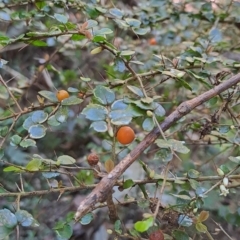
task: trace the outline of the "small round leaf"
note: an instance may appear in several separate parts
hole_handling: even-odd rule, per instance
[[[93,214],[91,213],[86,214],[85,216],[80,219],[80,223],[83,225],[88,225],[93,219]]]
[[[38,124],[39,125],[34,125],[30,127],[28,131],[30,135],[31,138],[35,139],[39,139],[45,136],[46,132],[46,128],[42,125]]]
[[[57,162],[60,164],[67,165],[71,165],[75,163],[77,161],[75,159],[70,156],[66,155],[61,155],[63,156],[58,157]]]
[[[95,131],[100,132],[106,132],[108,128],[107,125],[108,124],[104,121],[95,121],[97,122],[93,122],[90,126],[91,129],[92,127]]]
[[[32,121],[35,123],[42,123],[46,121],[48,117],[48,114],[45,112],[41,110],[37,110],[39,111],[35,111],[32,115]]]

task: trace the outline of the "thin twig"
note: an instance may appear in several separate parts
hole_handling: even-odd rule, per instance
[[[22,109],[18,103],[16,99],[12,93],[3,79],[1,75],[0,76],[0,80],[7,90],[13,100],[17,106],[20,112],[21,111],[22,113]]]
[[[223,228],[220,224],[216,222],[212,219],[211,219],[221,230],[230,240],[234,240],[233,239]]]

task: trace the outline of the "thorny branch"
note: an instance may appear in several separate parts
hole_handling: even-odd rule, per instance
[[[146,136],[144,140],[140,143],[124,158],[120,162],[108,175],[103,178],[97,186],[80,204],[75,215],[75,220],[78,220],[91,210],[97,202],[104,202],[107,194],[110,191],[124,171],[129,167],[146,148],[153,144],[156,139],[160,136],[160,130],[156,127]],[[202,104],[220,93],[232,87],[240,82],[240,74],[238,74],[218,85],[206,92],[190,100],[184,102],[179,105],[176,110],[172,112],[169,116],[165,118],[164,122],[160,125],[162,130],[165,131],[168,129],[181,118],[189,113],[198,106]]]
[[[52,188],[47,190],[43,190],[27,192],[8,192],[0,193],[0,200],[1,198],[10,197],[17,197],[20,195],[21,198],[25,197],[36,196],[40,196],[49,194],[53,193],[66,192],[77,192],[80,190],[91,189],[95,188],[98,184],[93,184],[91,185],[86,185],[69,187],[57,188]],[[163,177],[161,178],[153,179],[133,180],[134,185],[131,187],[133,187],[140,184],[155,184],[161,180],[165,179]],[[218,181],[222,180],[223,177],[217,176],[205,176],[194,179],[199,182],[208,181]],[[174,178],[166,178],[166,182],[185,182],[189,181],[189,177],[178,177]],[[240,175],[228,175],[229,180],[240,179]],[[100,204],[93,208],[94,209],[107,206],[107,204],[100,203]],[[115,183],[115,186],[123,186],[123,181],[119,181]],[[236,187],[240,187],[240,185],[233,184],[229,184],[228,188]],[[124,202],[120,204],[122,205],[130,203],[128,202]],[[0,188],[4,188],[0,183]]]

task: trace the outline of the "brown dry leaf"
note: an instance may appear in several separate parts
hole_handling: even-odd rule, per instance
[[[38,101],[40,104],[41,105],[45,104],[44,103],[44,100],[46,100],[38,95],[37,96]]]
[[[198,220],[199,222],[203,222],[207,220],[209,216],[209,212],[207,211],[201,211],[201,213],[199,215]]]
[[[106,161],[105,164],[105,168],[108,173],[114,168],[114,162],[110,159]]]

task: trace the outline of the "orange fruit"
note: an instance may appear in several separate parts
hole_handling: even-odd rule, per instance
[[[65,90],[61,90],[57,92],[56,96],[59,102],[60,101],[61,101],[69,97],[69,93]]]
[[[154,38],[150,38],[148,41],[149,45],[157,45],[157,41],[156,38],[152,37]]]
[[[135,134],[132,128],[128,126],[123,126],[119,128],[117,132],[116,137],[118,141],[119,142],[124,145],[131,143],[134,139],[135,138]]]

